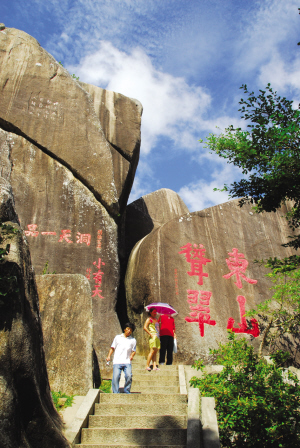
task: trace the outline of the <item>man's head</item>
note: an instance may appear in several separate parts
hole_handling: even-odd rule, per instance
[[[127,337],[131,335],[135,328],[135,325],[129,322],[124,325],[124,333],[125,337]]]

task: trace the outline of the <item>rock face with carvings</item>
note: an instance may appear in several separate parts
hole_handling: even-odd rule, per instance
[[[0,82],[2,86],[0,107],[0,155],[8,151],[11,164],[8,170],[17,212],[29,242],[33,265],[37,274],[41,274],[47,262],[48,273],[85,275],[90,282],[93,304],[93,344],[100,366],[105,373],[105,357],[113,337],[122,331],[115,311],[120,277],[118,222],[125,208],[132,184],[139,157],[141,116],[142,108],[138,101],[86,84],[77,82],[55,59],[42,48],[34,38],[19,30],[5,28],[0,34]]]
[[[190,212],[177,193],[169,189],[164,188],[144,196],[133,202],[127,206],[120,233],[122,243],[119,247],[119,251],[121,266],[120,286],[119,290],[118,311],[119,319],[123,325],[128,321],[128,316],[126,304],[126,294],[124,282],[129,256],[135,244],[155,229],[177,216]]]
[[[88,280],[84,276],[77,274],[57,274],[53,275],[36,275],[37,288],[39,297],[39,305],[41,314],[47,369],[51,390],[62,391],[69,395],[86,395],[89,389],[93,388],[93,320],[91,290]]]
[[[126,202],[131,186],[125,171],[134,171],[137,163],[140,139],[138,129],[140,123],[141,105],[133,99],[135,142],[134,147],[128,145],[120,152],[120,145],[110,144],[104,133],[99,119],[96,114],[92,97],[53,57],[42,48],[34,38],[19,30],[7,28],[0,33],[0,83],[2,87],[0,107],[0,125],[4,130],[18,134],[24,137],[53,159],[61,163],[92,192],[95,197],[116,217]],[[124,124],[125,132],[130,132],[130,116]],[[108,122],[108,127],[113,121],[113,116]],[[109,108],[114,109],[112,103]]]
[[[140,342],[140,351],[145,354],[148,352],[148,341],[142,328],[147,316],[144,311],[144,306],[152,302],[160,301],[170,303],[179,313],[175,319],[179,350],[177,356],[177,363],[192,363],[196,356],[208,361],[209,348],[215,348],[218,342],[227,340],[227,327],[238,333],[242,333],[249,338],[258,336],[258,326],[244,319],[244,312],[251,309],[257,304],[270,296],[270,283],[264,276],[265,271],[253,260],[271,257],[284,257],[293,254],[292,250],[280,246],[287,241],[287,236],[291,233],[283,216],[286,210],[279,210],[275,213],[254,214],[250,206],[238,207],[238,199],[198,212],[183,214],[152,230],[152,232],[137,243],[133,249],[129,260],[125,282],[129,316],[134,320],[138,328],[136,337]]]
[[[1,184],[7,188],[1,189],[0,206],[0,220],[3,221],[8,215],[15,221],[4,223],[15,228],[18,233],[8,235],[2,232],[4,239],[0,247],[4,248],[10,243],[10,249],[8,254],[0,264],[0,287],[1,291],[0,312],[0,446],[10,448],[38,448],[42,446],[46,448],[65,448],[70,446],[61,433],[62,422],[53,405],[47,374],[43,344],[43,339],[37,291],[30,256],[28,244],[25,236],[17,223],[18,219],[14,209],[14,201],[7,177],[9,165],[3,158]]]

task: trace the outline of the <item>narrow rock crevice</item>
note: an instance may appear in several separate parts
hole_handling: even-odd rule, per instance
[[[4,90],[8,82],[9,78],[7,78],[4,83],[2,89],[3,90]]]

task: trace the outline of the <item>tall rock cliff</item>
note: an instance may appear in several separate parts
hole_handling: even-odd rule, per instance
[[[8,149],[4,146],[1,159],[0,180],[0,221],[9,227],[0,226],[0,243],[1,249],[6,249],[7,254],[0,258],[0,429],[0,446],[4,448],[38,448],[42,446],[46,448],[65,448],[70,446],[61,433],[62,422],[53,405],[47,374],[38,297],[33,267],[31,261],[28,243],[24,233],[18,224],[18,217],[14,208],[14,200],[9,180],[11,164],[8,158]]]
[[[15,29],[5,28],[0,34],[0,129],[0,152],[8,151],[10,160],[9,177],[15,200],[16,210],[29,243],[34,269],[40,275],[48,262],[49,273],[85,275],[91,286],[93,305],[93,343],[101,369],[105,370],[105,355],[114,336],[121,331],[115,309],[119,284],[118,231],[118,221],[125,208],[132,184],[139,157],[141,116],[142,108],[138,101],[76,81],[53,57],[42,48],[34,38],[23,32]]]

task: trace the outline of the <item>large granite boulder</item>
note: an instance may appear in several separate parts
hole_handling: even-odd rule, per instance
[[[137,325],[137,337],[141,353],[148,353],[148,341],[142,329],[146,316],[144,306],[152,302],[168,302],[180,313],[176,318],[176,331],[179,349],[176,362],[190,363],[197,357],[209,360],[209,348],[215,348],[218,342],[227,340],[227,328],[256,340],[259,332],[256,322],[245,321],[244,313],[271,295],[270,288],[271,284],[264,276],[267,270],[254,263],[254,259],[265,259],[269,257],[284,257],[292,254],[293,250],[280,246],[287,241],[287,235],[291,233],[284,216],[286,212],[285,207],[275,213],[255,214],[250,206],[239,207],[237,199],[205,210],[177,217],[158,227],[137,243],[133,249],[129,260],[125,282],[129,316]]]
[[[118,216],[126,204],[138,158],[140,138],[139,131],[141,105],[134,100],[129,120],[125,121],[122,135],[131,132],[130,124],[134,116],[133,145],[126,142],[124,150],[120,150],[122,143],[119,139],[111,145],[107,139],[95,111],[93,99],[83,87],[48,53],[41,47],[35,39],[22,31],[6,27],[0,34],[0,85],[2,85],[0,107],[0,126],[5,130],[23,136],[51,158],[58,161],[86,186],[91,192],[110,212],[114,216]]]
[[[125,228],[125,233],[126,237],[125,241],[126,247],[126,256],[129,257],[132,249],[136,243],[153,230],[164,224],[177,216],[180,216],[189,212],[188,208],[178,194],[169,189],[164,188],[143,196],[126,207]]]
[[[69,395],[86,395],[89,389],[93,388],[93,325],[92,302],[90,285],[86,277],[78,274],[56,274],[54,275],[40,275],[36,276],[37,287],[42,324],[47,369],[51,390],[64,392]]]
[[[133,202],[126,207],[125,213],[119,227],[120,241],[119,249],[120,263],[120,284],[117,305],[118,316],[123,325],[129,320],[128,316],[126,302],[126,295],[124,282],[129,256],[135,244],[155,229],[177,216],[190,212],[177,193],[169,189],[164,188],[146,195]]]
[[[93,101],[95,112],[100,121],[105,137],[111,146],[117,150],[116,154],[120,153],[122,157],[115,157],[114,164],[114,175],[119,181],[118,185],[119,187],[120,214],[122,214],[127,203],[128,197],[133,183],[136,170],[138,164],[141,139],[141,133],[140,129],[141,125],[142,107],[141,103],[135,99],[129,98],[121,94],[103,89],[86,83],[80,82],[80,84],[90,95]]]
[[[100,368],[106,369],[105,357],[114,336],[121,331],[115,308],[116,304],[119,279],[118,240],[118,229],[115,221],[100,202],[98,202],[93,193],[62,164],[48,155],[32,143],[20,136],[0,130],[0,143],[3,149],[0,156],[8,156],[11,164],[6,170],[14,195],[16,209],[29,243],[33,265],[37,274],[41,274],[48,263],[47,273],[66,274],[83,274],[89,280],[92,292],[94,332],[94,348],[97,354]]]

